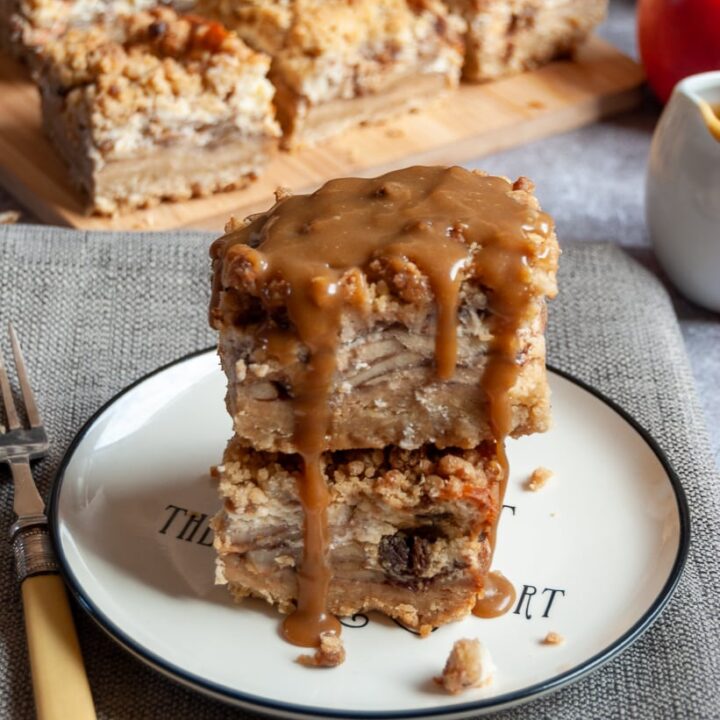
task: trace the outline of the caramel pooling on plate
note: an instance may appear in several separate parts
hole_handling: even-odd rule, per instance
[[[527,180],[512,182],[455,167],[411,167],[371,179],[343,179],[331,181],[309,196],[282,196],[269,212],[253,217],[212,244],[215,276],[210,321],[232,322],[230,301],[220,309],[220,293],[252,285],[271,315],[273,307],[287,310],[286,330],[267,320],[260,325],[258,340],[287,364],[301,348],[308,350],[303,372],[295,378],[292,389],[295,424],[294,439],[305,465],[298,489],[305,516],[303,561],[300,569],[297,610],[284,621],[284,637],[299,646],[318,646],[321,632],[340,632],[340,623],[326,610],[329,582],[327,510],[329,499],[320,464],[321,455],[327,448],[329,405],[342,319],[346,313],[366,313],[370,303],[364,272],[372,263],[412,263],[426,280],[435,304],[435,366],[438,379],[451,380],[455,369],[457,346],[457,312],[461,283],[468,277],[486,289],[493,333],[482,384],[489,403],[490,422],[503,475],[502,492],[508,479],[504,441],[510,429],[511,415],[508,393],[518,376],[519,329],[532,304],[530,258],[539,258],[553,229],[549,216],[514,199],[513,191],[526,189]]]

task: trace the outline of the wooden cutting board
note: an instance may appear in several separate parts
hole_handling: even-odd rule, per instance
[[[482,155],[587,124],[607,115],[631,108],[639,102],[643,71],[636,63],[599,38],[592,38],[571,61],[558,61],[536,71],[482,85],[465,85],[428,109],[380,125],[354,129],[317,147],[290,153],[279,152],[264,174],[246,189],[178,203],[164,203],[152,209],[137,211],[113,218],[86,216],[81,197],[70,185],[65,168],[41,130],[39,97],[25,70],[9,59],[0,58],[0,183],[45,222],[88,229],[160,229],[186,227],[209,229],[219,232],[230,215],[241,217],[269,206],[275,187],[284,186],[294,191],[310,191],[332,177],[351,175],[375,175],[397,167],[415,164],[460,163]]]

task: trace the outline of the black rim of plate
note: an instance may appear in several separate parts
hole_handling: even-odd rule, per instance
[[[212,347],[193,352],[166,364],[143,376],[120,391],[91,416],[74,438],[61,461],[52,490],[48,515],[54,544],[65,581],[78,603],[107,634],[132,654],[164,675],[219,699],[230,701],[260,712],[322,718],[381,718],[409,720],[413,718],[452,716],[473,711],[496,710],[536,698],[574,682],[617,656],[644,633],[651,626],[670,599],[679,581],[688,553],[690,538],[690,519],[686,496],[676,473],[656,441],[627,411],[585,382],[548,364],[549,370],[591,394],[609,407],[634,429],[651,449],[666,473],[674,492],[680,524],[678,549],[671,571],[660,593],[640,619],[626,632],[603,650],[572,669],[536,684],[505,694],[454,705],[437,706],[403,711],[347,711],[283,702],[239,691],[193,674],[157,655],[138,643],[107,617],[90,599],[73,573],[65,556],[59,533],[58,505],[67,468],[78,447],[97,420],[121,397],[152,377],[174,366],[216,350]]]

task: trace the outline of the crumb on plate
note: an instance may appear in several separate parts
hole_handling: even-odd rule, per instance
[[[554,473],[546,467],[538,467],[531,474],[526,484],[526,489],[532,491],[536,491],[540,489],[553,477]]]
[[[456,694],[471,688],[488,686],[493,682],[495,667],[489,652],[485,646],[477,639],[461,639],[455,642],[446,662],[442,675],[434,679],[450,694]]]
[[[345,661],[346,653],[341,638],[333,633],[325,632],[320,634],[320,645],[313,655],[301,655],[297,658],[297,662],[306,667],[335,667],[340,665]]]
[[[548,632],[544,639],[542,640],[542,644],[547,645],[560,645],[565,642],[565,638],[560,634],[556,632],[552,631]]]

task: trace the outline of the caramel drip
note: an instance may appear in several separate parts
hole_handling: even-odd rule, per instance
[[[512,583],[503,575],[499,571],[494,571],[489,573],[485,580],[483,596],[478,600],[473,610],[473,614],[479,617],[486,619],[498,617],[504,614],[510,610],[514,604],[516,599],[516,592]]]
[[[517,374],[517,331],[529,306],[530,273],[527,262],[551,231],[549,218],[532,205],[516,200],[511,192],[518,188],[506,180],[454,168],[417,167],[396,171],[375,179],[345,179],[331,181],[311,195],[282,197],[269,212],[251,218],[247,225],[216,241],[211,251],[225,291],[239,290],[260,300],[268,313],[259,330],[268,351],[287,362],[288,332],[294,332],[300,347],[310,354],[304,371],[293,378],[295,444],[304,461],[304,472],[298,479],[299,493],[305,516],[303,561],[298,576],[298,609],[284,623],[285,638],[303,646],[318,645],[320,632],[340,632],[339,622],[326,611],[330,579],[327,515],[329,492],[322,471],[322,453],[326,449],[337,347],[344,314],[368,312],[372,300],[367,278],[374,279],[376,292],[382,281],[403,289],[416,272],[426,281],[435,306],[436,334],[435,370],[440,380],[452,378],[457,356],[457,315],[462,279],[485,286],[492,312],[496,314],[494,336],[484,382],[504,483],[508,480],[504,444],[511,418],[506,395]],[[236,308],[229,299],[226,308],[218,293],[214,293],[211,319],[234,322]],[[277,334],[273,311],[286,310],[291,330]],[[409,302],[426,302],[421,291],[419,299],[405,299]]]
[[[707,127],[714,139],[720,142],[720,105],[713,106],[702,100],[699,101],[700,109]]]
[[[440,380],[449,380],[454,373],[457,355],[457,313],[460,285],[462,281],[464,267],[468,260],[468,248],[456,240],[443,239],[429,242],[422,237],[413,241],[395,244],[386,249],[387,254],[407,258],[421,269],[427,276],[434,295],[436,307],[436,326],[435,349],[436,373]],[[417,224],[421,232],[432,232],[431,223],[422,222]],[[443,257],[440,262],[438,256]]]
[[[500,236],[495,244],[483,251],[485,256],[476,261],[481,264],[480,274],[485,285],[493,289],[487,301],[492,314],[492,339],[482,383],[488,402],[489,419],[496,446],[496,457],[501,469],[498,504],[502,507],[509,476],[509,466],[505,444],[512,427],[512,405],[510,393],[517,380],[520,369],[518,358],[521,348],[520,328],[531,310],[532,298],[530,291],[531,275],[527,261],[530,248]],[[499,612],[488,614],[488,602],[483,597],[477,603],[475,614],[481,617],[494,617],[508,611],[512,603],[491,606]],[[486,579],[486,588],[498,590],[500,576],[505,593],[511,584],[497,572],[491,572]],[[500,516],[498,512],[490,530],[488,539],[492,554],[495,549]],[[542,227],[545,236],[550,227]],[[540,222],[547,223],[547,218]]]
[[[519,323],[517,319],[527,308],[517,300],[507,301],[510,294],[509,288],[515,289],[521,297],[524,293],[521,285],[509,282],[496,297],[492,305],[494,316],[493,339],[482,383],[488,400],[489,418],[496,445],[496,457],[501,469],[499,495],[499,502],[501,507],[505,495],[509,474],[509,464],[506,451],[505,443],[511,429],[512,419],[512,407],[509,392],[515,385],[520,367],[516,360],[519,349],[518,327]],[[490,546],[494,551],[500,514],[497,515],[489,536]]]
[[[303,278],[301,272],[291,284],[288,312],[301,340],[311,351],[305,372],[294,384],[295,443],[303,459],[304,469],[302,478],[298,483],[299,496],[304,512],[304,551],[302,564],[298,572],[298,594],[297,609],[283,622],[283,635],[289,642],[304,647],[318,647],[322,632],[342,633],[340,622],[327,611],[327,599],[331,576],[328,554],[329,549],[327,515],[330,496],[323,473],[321,458],[328,428],[330,391],[335,369],[341,305],[338,299],[337,280],[332,272]],[[304,285],[309,297],[300,292]],[[289,267],[285,277],[292,276]]]
[[[327,556],[328,541],[327,512],[330,495],[323,475],[319,454],[303,454],[304,474],[302,482],[297,483],[305,515],[304,534],[304,552],[302,565],[298,573],[298,597],[297,608],[283,623],[283,636],[293,644],[305,647],[314,647],[318,644],[320,633],[329,632],[339,635],[341,631],[340,622],[327,611],[327,596],[332,575]]]

